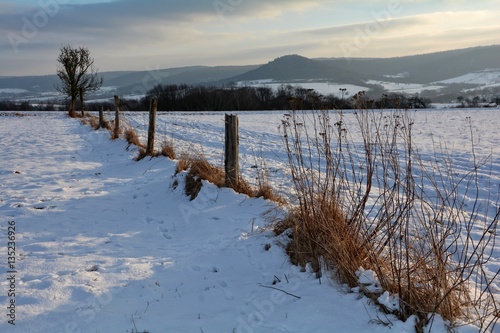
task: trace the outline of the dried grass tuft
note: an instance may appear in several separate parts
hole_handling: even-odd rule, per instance
[[[128,145],[134,145],[140,148],[146,149],[144,148],[146,148],[145,144],[141,143],[139,138],[136,133],[134,129],[129,127],[129,128],[126,129],[124,133],[126,141],[130,144]]]
[[[99,128],[99,118],[91,114],[86,113],[84,117],[81,118],[82,125],[83,124],[92,127],[94,130],[98,130]]]
[[[282,205],[286,204],[286,200],[281,196],[277,194],[276,193],[274,189],[269,184],[265,184],[259,183],[259,187],[258,188],[253,195],[254,197],[261,198],[275,202]]]
[[[186,194],[191,197],[192,201],[197,196],[202,186],[202,180],[205,180],[215,185],[220,188],[226,187],[225,171],[220,167],[216,167],[210,164],[206,158],[201,154],[183,154],[177,161],[176,173],[183,171],[189,170],[186,180]],[[240,177],[238,184],[231,186],[232,189],[239,193],[247,195],[250,197],[256,197],[256,191],[245,180]]]
[[[160,155],[164,156],[172,160],[174,160],[176,159],[176,155],[174,147],[173,142],[167,141],[165,140],[162,144],[161,148]]]
[[[218,187],[223,187],[225,184],[225,173],[221,168],[217,168],[211,165],[203,155],[193,155],[183,154],[178,161],[176,171],[177,173],[188,170],[185,189],[186,195],[190,196],[191,200],[195,199],[199,193],[202,187],[202,180],[206,180],[212,183]]]

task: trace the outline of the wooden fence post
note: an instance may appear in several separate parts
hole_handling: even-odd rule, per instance
[[[99,128],[103,128],[105,127],[104,122],[104,108],[102,105],[101,108],[99,112]]]
[[[225,117],[225,180],[227,187],[233,187],[238,185],[239,179],[239,165],[238,161],[239,149],[238,121],[237,115],[230,115],[226,114]]]
[[[146,155],[152,155],[154,151],[154,141],[155,135],[156,119],[157,105],[157,101],[156,99],[152,99],[150,105],[149,121],[148,136],[148,140],[146,152]]]
[[[119,107],[120,102],[119,97],[115,95],[114,97],[115,109],[115,121],[114,128],[113,139],[115,139],[119,138],[120,132],[120,105]]]

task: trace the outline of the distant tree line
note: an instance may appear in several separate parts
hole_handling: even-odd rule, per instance
[[[337,94],[321,95],[314,90],[288,84],[280,86],[276,89],[269,87],[257,87],[230,85],[229,87],[177,85],[158,85],[147,92],[146,96],[138,100],[134,99],[121,99],[123,110],[134,111],[144,111],[149,109],[150,101],[153,97],[158,100],[158,110],[165,111],[241,111],[264,110],[289,110],[292,106],[301,109],[355,109],[361,107],[371,109],[410,109],[429,108],[432,102],[430,98],[426,98],[416,95],[411,96],[403,94],[393,93],[382,94],[379,98],[373,98],[363,92],[359,93],[354,96],[349,96],[346,90],[342,90]],[[71,106],[71,102],[68,98],[65,102],[49,101],[43,103],[31,104],[27,101],[22,102],[0,101],[0,110],[25,111],[49,111],[68,110]],[[114,110],[113,101],[107,102],[88,102],[84,108],[89,111],[106,110]],[[458,101],[462,107],[480,107],[485,100],[478,97],[470,98],[458,97]],[[491,100],[491,104],[500,105],[500,96]],[[78,100],[72,105],[76,109],[82,106]]]
[[[270,87],[256,87],[232,85],[228,87],[176,85],[163,85],[159,84],[149,91],[146,96],[136,103],[129,105],[129,110],[147,110],[149,106],[149,101],[154,98],[158,100],[158,109],[164,111],[232,111],[271,110],[288,110],[291,106],[291,101],[300,102],[297,106],[303,109],[353,109],[359,106],[359,100],[355,100],[343,89],[337,94],[321,95],[314,90],[288,84],[274,89]],[[363,94],[367,107],[376,108],[429,108],[432,100],[416,96],[410,97],[400,94],[383,95],[378,99],[370,99]]]
[[[159,110],[168,111],[229,111],[233,110],[237,111],[250,110],[282,110],[290,108],[289,98],[303,98],[307,108],[313,108],[312,101],[306,101],[307,96],[312,92],[300,87],[295,87],[291,85],[283,85],[275,90],[269,87],[260,87],[240,86],[232,85],[228,87],[206,86],[191,86],[183,84],[179,85],[173,85],[158,85],[151,89],[144,98],[142,98],[139,104],[142,109],[149,107],[149,101],[153,98],[158,99],[158,106]]]
[[[459,96],[458,98],[457,96],[457,102],[460,103],[459,107],[466,108],[477,108],[482,106],[483,105],[488,104],[489,106],[500,105],[500,95],[499,97],[491,98],[488,102],[488,99],[479,97],[480,96],[476,96],[472,98],[469,97],[465,98],[463,96]]]
[[[13,101],[5,100],[0,100],[0,111],[55,111],[59,110],[53,102],[49,102],[42,104],[33,104],[28,101],[17,102]]]

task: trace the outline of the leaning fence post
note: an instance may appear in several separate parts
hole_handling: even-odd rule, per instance
[[[105,127],[104,124],[104,108],[102,105],[101,108],[99,112],[99,128],[103,128]]]
[[[113,139],[117,139],[119,137],[120,131],[120,105],[119,107],[120,102],[119,97],[115,95],[114,97],[115,109],[115,121],[114,128]]]
[[[238,123],[238,119],[237,115],[230,115],[226,114],[225,118],[225,178],[226,186],[231,187],[237,186],[239,181],[239,173],[238,152],[239,148]]]
[[[146,155],[152,155],[154,151],[154,139],[155,135],[156,119],[157,105],[157,101],[156,99],[152,99],[150,105],[149,121],[148,136],[148,140],[146,152]]]

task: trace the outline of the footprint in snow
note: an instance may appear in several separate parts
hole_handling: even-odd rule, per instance
[[[147,223],[154,223],[152,222],[159,224],[163,224],[164,222],[163,220],[159,220],[152,217],[147,217],[146,220]]]
[[[233,300],[234,298],[234,296],[232,292],[231,292],[227,289],[228,285],[226,281],[220,279],[219,284],[222,288],[223,293],[226,300]]]
[[[173,238],[172,237],[168,232],[168,229],[164,228],[160,228],[160,230],[162,233],[162,235],[164,238],[169,240]]]

